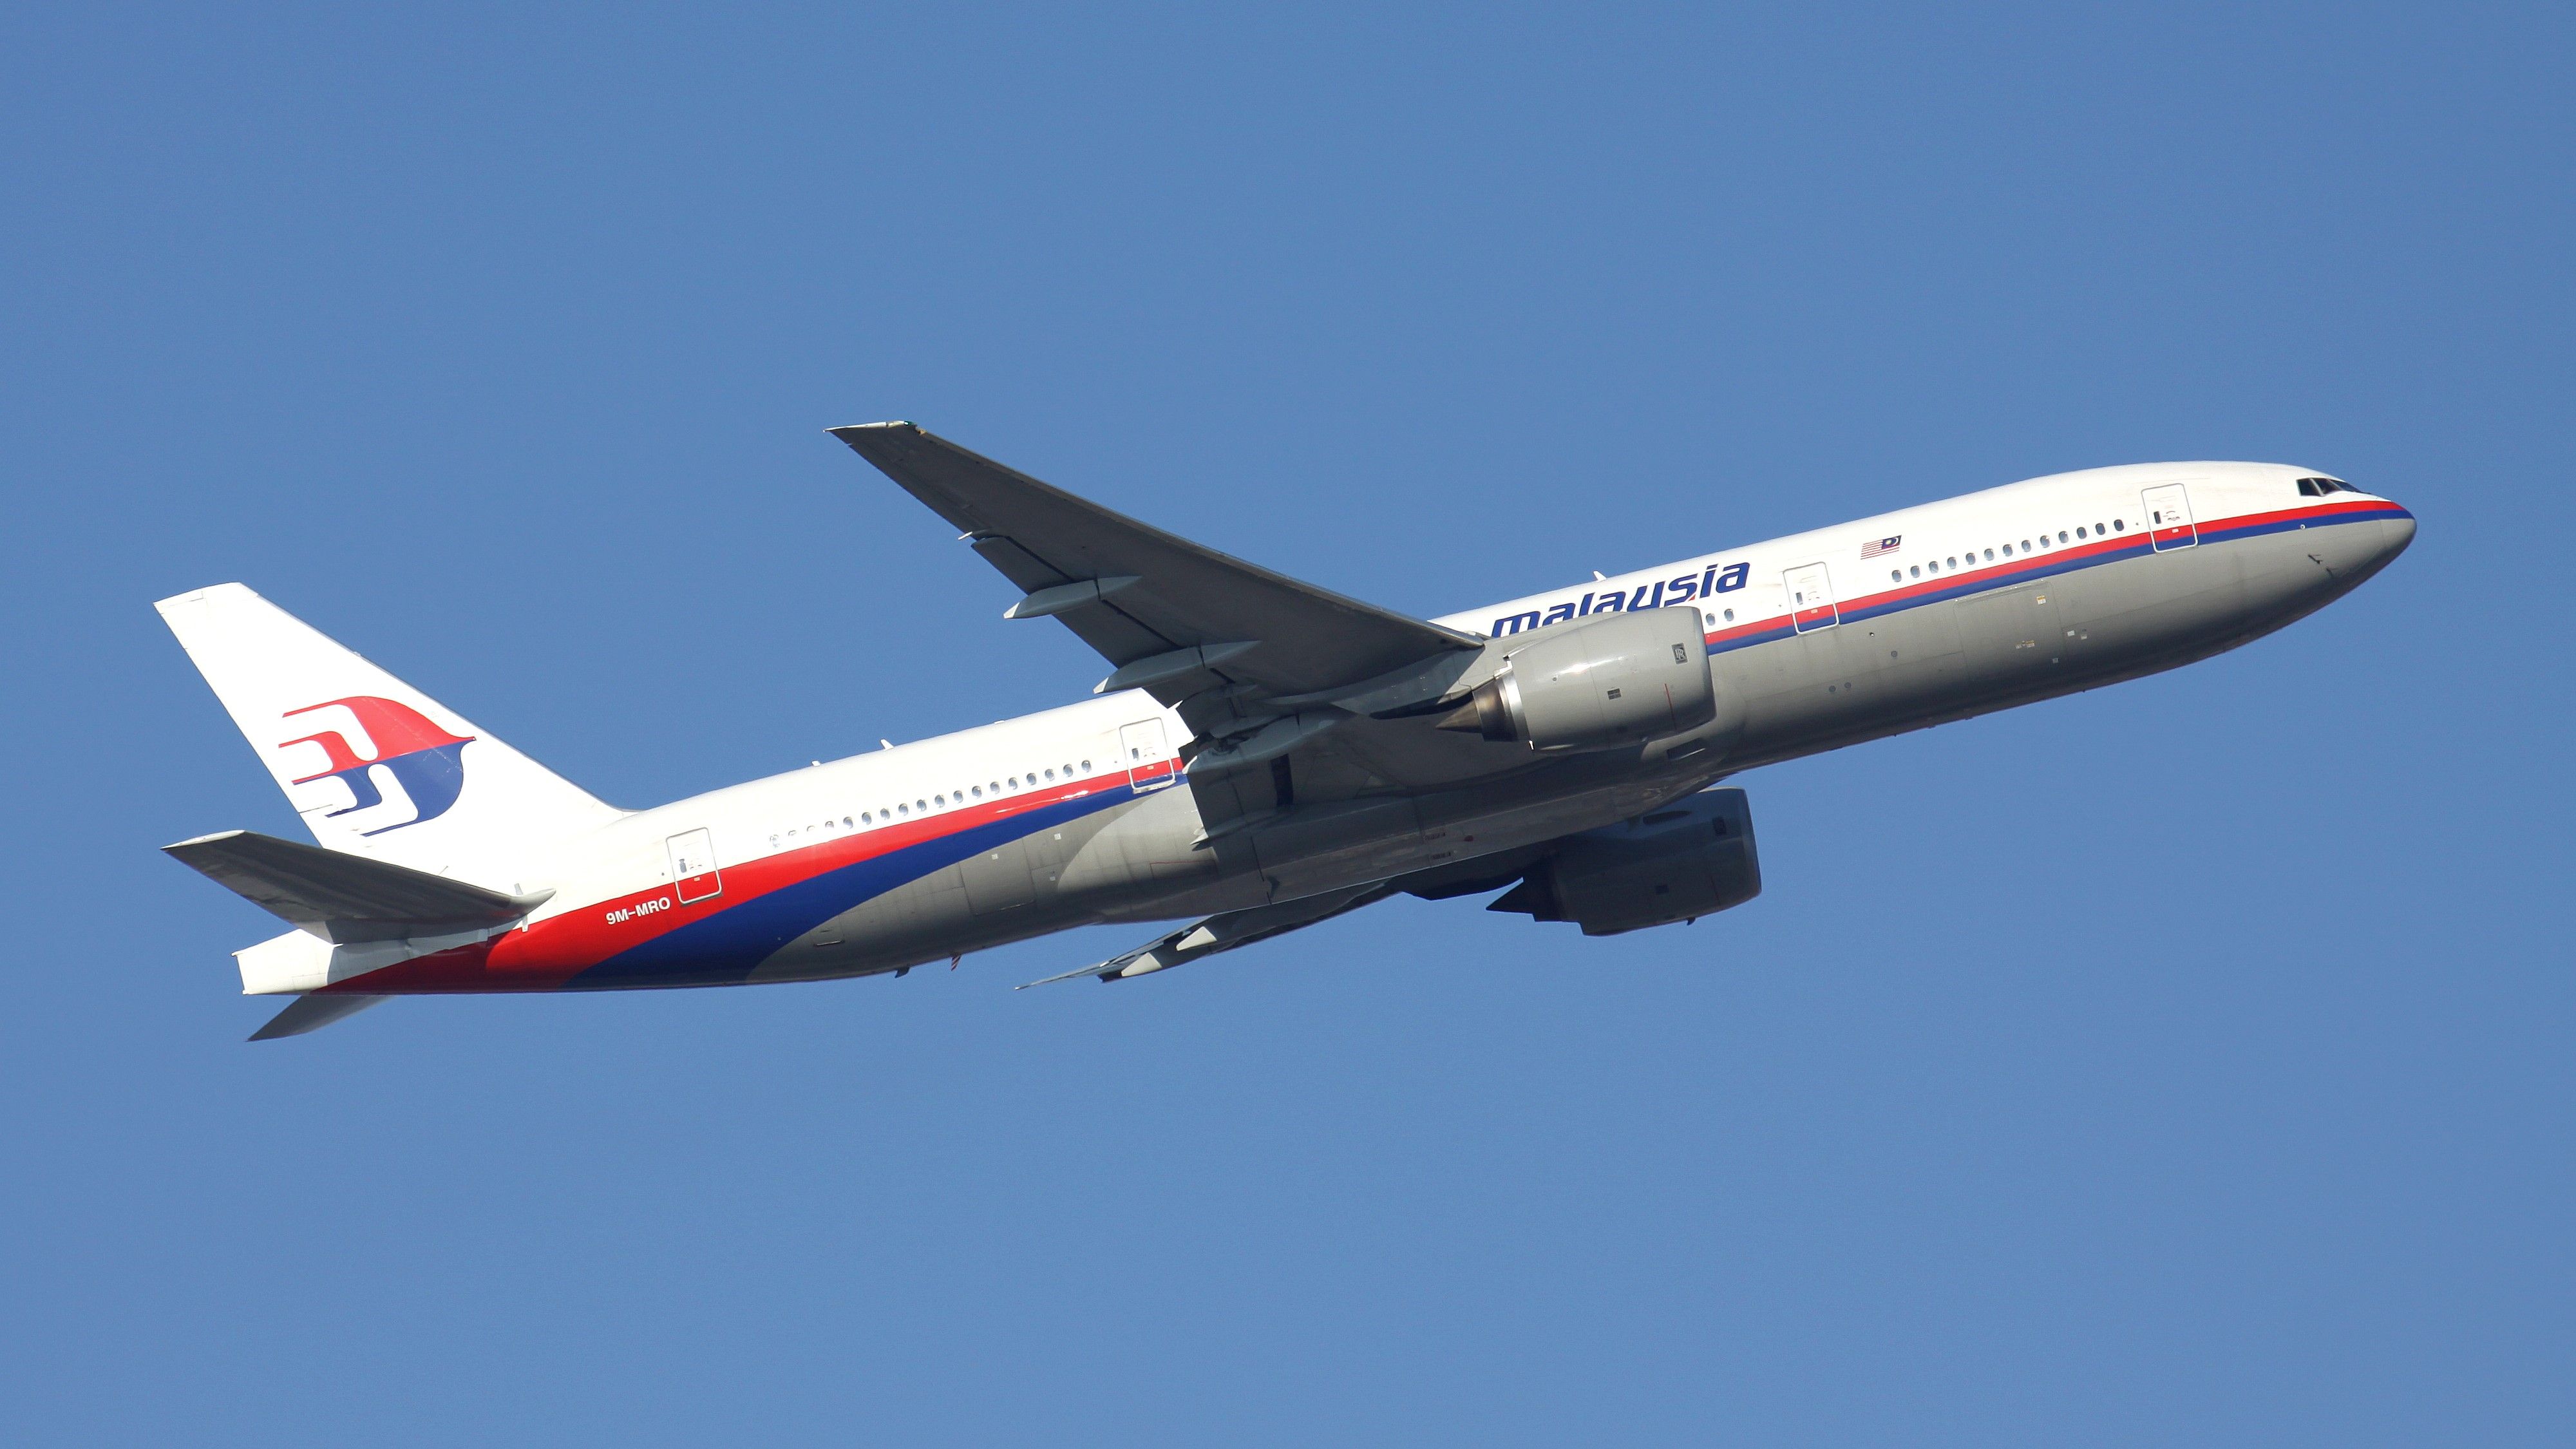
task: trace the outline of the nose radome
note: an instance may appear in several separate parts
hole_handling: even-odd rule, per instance
[[[2379,552],[2382,564],[2393,559],[2410,545],[2417,531],[2417,523],[2412,514],[2401,513],[2399,517],[2381,519],[2379,526],[2383,544]]]

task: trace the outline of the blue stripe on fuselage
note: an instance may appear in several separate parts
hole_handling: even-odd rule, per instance
[[[2038,555],[2028,563],[1963,581],[1956,585],[1907,593],[1903,598],[1869,602],[1867,598],[1838,610],[1840,624],[1878,618],[1946,600],[1955,599],[2158,552],[2143,531],[2132,541],[2124,541],[2108,550],[2076,555]],[[2221,524],[2200,528],[2197,547],[2307,528],[2411,517],[2401,506],[2390,504],[2383,508],[2296,517],[2234,527]],[[1708,644],[1713,654],[1794,637],[1798,633],[1783,615],[1775,626]]]
[[[976,825],[828,871],[752,898],[609,957],[569,979],[563,990],[741,984],[766,958],[809,931],[849,909],[958,862],[1047,828],[1138,798],[1134,789],[1123,785]]]

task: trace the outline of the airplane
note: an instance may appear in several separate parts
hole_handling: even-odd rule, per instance
[[[1020,594],[1003,618],[1057,620],[1110,666],[1089,700],[638,810],[615,809],[235,582],[162,599],[156,608],[301,817],[315,844],[236,829],[164,848],[294,928],[235,954],[245,993],[293,998],[252,1040],[309,1033],[395,996],[698,987],[885,975],[1082,925],[1182,922],[1113,958],[1045,979],[1129,980],[1266,940],[1400,894],[1435,900],[1496,893],[1487,908],[1603,935],[1697,920],[1754,899],[1762,880],[1746,793],[1719,781],[1770,764],[2160,672],[2228,650],[2300,619],[2360,585],[2409,546],[2417,523],[2404,507],[2311,468],[2232,461],[2126,465],[2048,476],[1425,621],[1350,598],[1196,544],[995,463],[907,422],[830,431],[949,524]]]

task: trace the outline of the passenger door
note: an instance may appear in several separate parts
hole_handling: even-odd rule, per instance
[[[676,901],[684,904],[714,897],[721,893],[720,873],[716,863],[709,830],[702,828],[669,837],[667,843],[671,875]]]
[[[2194,546],[2198,540],[2185,485],[2174,483],[2144,490],[2142,497],[2150,528],[2153,548],[2160,551]]]
[[[1820,562],[1786,570],[1783,576],[1784,587],[1791,610],[1795,631],[1802,633],[1834,626],[1839,618],[1826,565]]]
[[[1120,732],[1120,745],[1132,790],[1141,793],[1169,786],[1177,777],[1177,763],[1168,744],[1164,720],[1156,718],[1125,725]]]

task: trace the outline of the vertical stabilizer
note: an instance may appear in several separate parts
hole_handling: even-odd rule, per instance
[[[552,841],[614,820],[620,813],[241,585],[228,582],[158,602],[156,607],[320,845],[430,872],[486,873]]]

